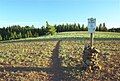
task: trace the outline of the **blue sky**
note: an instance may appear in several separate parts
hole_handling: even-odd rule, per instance
[[[108,28],[115,27],[120,27],[120,0],[0,0],[0,27],[12,25],[18,25],[18,24],[23,26],[26,25],[32,25],[32,24],[36,27],[40,27],[43,25],[45,25],[45,21],[47,21],[51,24],[55,24],[70,23],[78,23],[87,25],[87,19],[91,17],[96,18],[97,22],[97,24],[105,22]]]

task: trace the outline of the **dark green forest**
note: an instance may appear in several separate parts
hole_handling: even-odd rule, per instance
[[[45,35],[52,35],[56,33],[62,32],[73,31],[87,31],[87,27],[83,24],[81,26],[78,22],[78,24],[74,23],[75,24],[70,24],[66,23],[68,24],[64,24],[60,25],[62,24],[52,26],[51,24],[50,26],[46,20],[46,26],[42,26],[41,28],[37,28],[33,26],[35,25],[29,26],[24,26],[24,27],[19,25],[15,25],[7,27],[0,28],[0,40],[10,40],[15,39],[26,38],[33,37],[37,37]],[[120,32],[120,28],[115,28],[107,29],[107,26],[106,28],[105,23],[103,23],[96,27],[96,31],[102,31],[107,32],[105,31],[114,32]]]

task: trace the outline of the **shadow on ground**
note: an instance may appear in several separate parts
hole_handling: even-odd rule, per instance
[[[54,49],[53,50],[53,54],[51,58],[52,60],[52,64],[50,68],[45,67],[47,68],[35,67],[0,67],[0,71],[2,72],[6,71],[13,72],[17,72],[17,71],[21,72],[25,71],[29,71],[32,72],[30,71],[42,72],[40,71],[45,72],[49,74],[53,74],[53,77],[52,75],[51,81],[78,81],[81,79],[77,80],[79,79],[75,77],[77,76],[81,77],[82,68],[80,66],[76,67],[78,66],[74,67],[65,67],[61,66],[61,61],[62,63],[61,57],[60,59],[59,55],[60,41],[58,41]]]

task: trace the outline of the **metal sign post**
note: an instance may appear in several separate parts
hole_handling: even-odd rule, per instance
[[[93,44],[93,33],[95,32],[96,28],[96,19],[94,18],[89,18],[88,21],[88,31],[90,34],[90,45],[92,48]]]

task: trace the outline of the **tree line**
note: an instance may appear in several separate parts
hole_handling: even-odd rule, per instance
[[[107,31],[111,32],[120,32],[120,28],[112,28]]]
[[[75,24],[70,24],[66,23],[68,24],[64,24],[60,25],[62,24],[51,26],[53,25],[50,25],[46,20],[46,27],[44,26],[40,27],[42,28],[37,28],[33,26],[35,25],[29,26],[25,26],[23,27],[19,25],[15,25],[7,27],[0,28],[0,40],[10,40],[15,39],[26,38],[33,37],[37,37],[45,35],[52,35],[56,33],[70,31],[85,31],[89,30],[87,28],[84,24],[80,25],[78,22],[78,24],[74,23]],[[108,30],[106,26],[105,27],[105,23],[103,23],[96,27],[96,31],[110,31],[112,32],[114,30],[114,32],[118,32],[118,30],[114,29],[110,29]]]
[[[14,26],[10,26],[5,28],[6,27],[0,28],[0,40],[5,40],[18,39],[23,38],[36,37],[40,36],[45,35],[45,31],[46,31],[45,27],[37,28],[36,29],[33,25],[31,26],[26,26],[22,27],[18,25],[12,25]]]
[[[85,24],[80,25],[78,22],[78,24],[74,23],[75,24],[70,24],[66,23],[68,24],[57,25],[53,26],[58,30],[55,32],[59,32],[72,31],[87,31],[88,30],[87,26],[83,25]],[[105,24],[105,23],[101,24],[100,25],[96,27],[96,31],[107,31],[108,30]]]

